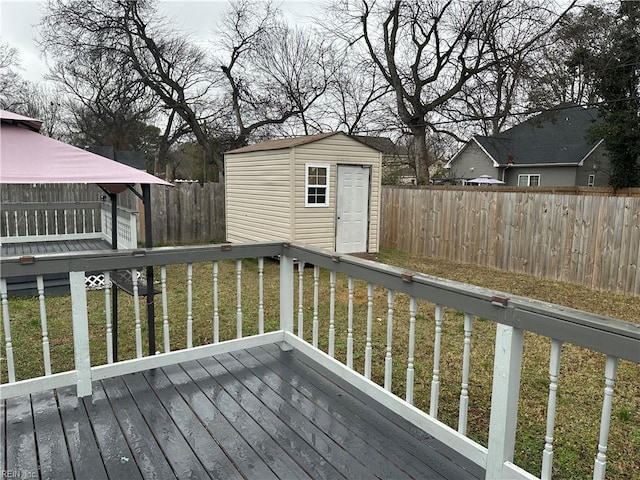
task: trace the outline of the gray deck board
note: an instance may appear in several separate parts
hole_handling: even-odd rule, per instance
[[[80,240],[67,240],[39,242],[11,243],[2,244],[0,248],[0,256],[6,256],[32,255],[71,252],[98,250],[108,250],[112,248],[107,241],[99,239],[82,239]]]
[[[16,472],[40,472],[41,478],[160,478],[333,479],[398,478],[461,479],[482,477],[483,472],[469,467],[460,456],[298,352],[283,352],[276,345],[245,350],[95,382],[92,397],[77,400],[74,387],[0,401],[0,432],[6,451],[0,454],[0,468]]]

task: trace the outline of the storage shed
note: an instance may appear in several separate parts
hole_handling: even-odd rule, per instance
[[[268,141],[229,151],[225,155],[225,184],[227,241],[237,243],[284,240],[301,242],[342,253],[377,253],[379,246],[379,229],[381,178],[381,152],[341,132],[337,132]]]

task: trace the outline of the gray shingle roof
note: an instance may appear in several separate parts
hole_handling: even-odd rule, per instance
[[[586,108],[575,105],[569,107],[539,114],[501,133],[491,136],[475,136],[474,139],[501,165],[507,164],[511,154],[515,165],[538,164],[577,164],[589,153],[598,142],[588,140],[588,128],[597,121],[597,107]]]

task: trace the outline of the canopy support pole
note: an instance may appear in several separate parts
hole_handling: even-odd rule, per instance
[[[112,343],[113,361],[118,362],[118,286],[112,280]],[[117,250],[118,242],[118,238],[117,227],[118,223],[117,219],[118,215],[117,202],[117,194],[113,193],[109,193],[111,204],[111,244],[113,250]]]
[[[148,337],[149,355],[153,355],[156,353],[155,332],[155,304],[154,271],[153,266],[147,266],[146,270],[147,288],[147,294],[146,298],[147,304]],[[145,228],[145,248],[153,248],[152,234],[151,199],[150,184],[141,184],[144,210]]]

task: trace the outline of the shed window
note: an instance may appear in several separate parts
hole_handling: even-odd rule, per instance
[[[595,183],[595,174],[590,174],[588,177],[588,185],[589,187],[593,187]]]
[[[305,181],[306,185],[306,206],[328,206],[329,191],[329,165],[322,165],[306,164],[306,177]]]
[[[518,186],[540,186],[540,174],[522,174],[518,176]]]

